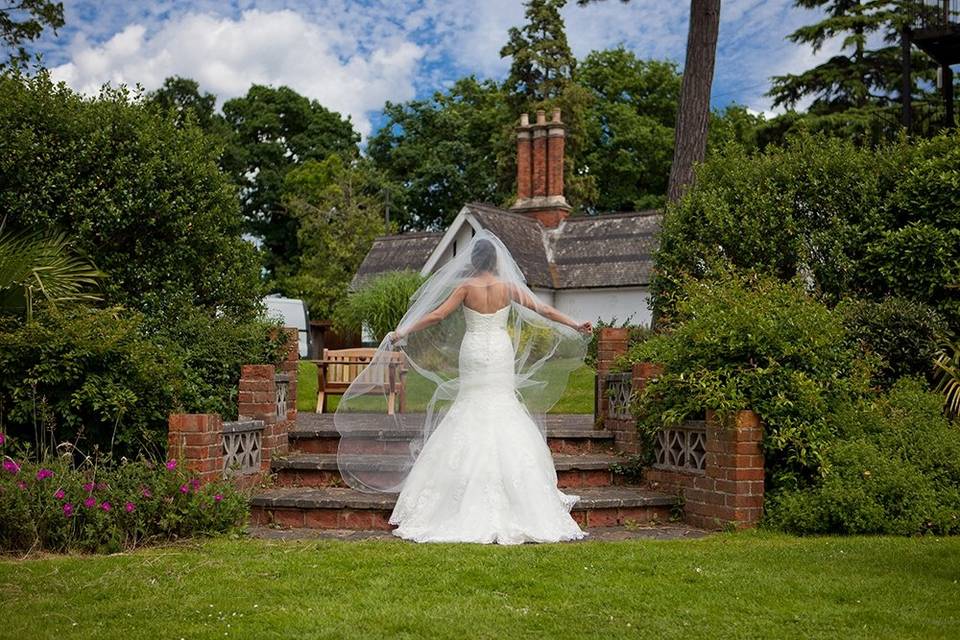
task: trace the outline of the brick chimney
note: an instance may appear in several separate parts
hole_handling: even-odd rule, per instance
[[[561,109],[554,109],[549,123],[546,119],[546,113],[543,109],[536,112],[536,121],[531,124],[527,113],[521,114],[517,132],[517,199],[511,210],[535,217],[546,227],[555,227],[570,214],[571,209],[563,195],[564,154],[566,127],[561,120]]]

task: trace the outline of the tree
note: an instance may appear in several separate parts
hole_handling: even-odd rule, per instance
[[[437,92],[429,100],[415,100],[401,104],[387,103],[384,109],[386,123],[369,141],[367,151],[374,164],[396,187],[396,197],[393,204],[398,222],[403,229],[438,229],[449,223],[465,203],[471,201],[505,203],[512,193],[514,173],[498,164],[498,160],[515,154],[511,127],[516,117],[506,103],[504,93],[493,80],[480,81],[470,76],[457,81],[446,93]]]
[[[0,40],[4,48],[11,50],[8,59],[0,62],[0,69],[8,66],[17,67],[30,62],[30,55],[25,46],[26,42],[36,40],[48,26],[55,31],[64,25],[62,2],[52,2],[48,0],[13,0],[13,4],[0,9]]]
[[[323,161],[309,160],[287,172],[284,184],[284,204],[299,224],[298,240],[303,252],[299,260],[289,273],[278,278],[277,287],[286,295],[303,299],[308,303],[311,318],[331,318],[335,304],[347,294],[348,285],[376,238],[389,232],[392,227],[384,221],[382,181],[368,161],[360,160],[348,166],[340,155],[333,154]]]
[[[224,139],[226,135],[226,126],[222,117],[216,113],[216,96],[210,93],[201,93],[197,81],[179,76],[172,76],[165,79],[162,87],[148,94],[145,101],[163,112],[171,114],[176,123],[181,126],[191,119],[202,129]]]
[[[712,85],[720,16],[721,0],[691,0],[690,20],[683,76],[675,134],[674,154],[668,184],[667,199],[671,202],[678,200],[694,179],[694,166],[705,159],[710,108],[710,95]]]
[[[223,106],[224,116],[230,131],[222,162],[223,167],[240,187],[241,204],[248,230],[262,240],[266,268],[272,273],[285,264],[295,260],[300,253],[297,241],[297,222],[282,204],[282,188],[287,171],[308,159],[321,160],[334,153],[350,159],[358,155],[359,136],[349,120],[286,87],[274,88],[254,84],[245,96],[229,100]]]
[[[905,96],[900,39],[903,28],[911,24],[916,13],[916,3],[884,0],[795,0],[795,6],[823,10],[823,18],[813,24],[802,27],[787,37],[793,42],[809,45],[815,54],[829,40],[843,37],[842,52],[803,73],[775,76],[768,94],[773,100],[773,106],[793,108],[803,99],[812,98],[804,125],[811,129],[829,131],[845,137],[855,137],[872,142],[898,135],[900,127],[898,105]],[[919,50],[913,50],[911,63],[910,102],[923,104],[937,101],[924,87],[933,81],[936,69],[934,61]],[[870,42],[880,35],[884,44],[870,49]]]
[[[558,97],[573,77],[576,61],[567,42],[563,20],[560,13],[568,0],[527,0],[525,13],[527,22],[523,28],[511,27],[507,44],[500,50],[500,57],[512,57],[510,72],[504,87],[514,98],[515,106],[524,103],[538,103]]]
[[[574,158],[574,171],[586,171],[595,178],[595,197],[580,204],[587,211],[631,211],[663,205],[672,153],[673,133],[681,78],[672,62],[641,59],[621,46],[612,50],[590,52],[578,65],[576,82],[588,90],[593,98],[586,109],[584,147],[579,158]]]
[[[260,278],[254,247],[241,238],[242,224],[235,189],[217,165],[216,148],[196,126],[176,127],[170,119],[158,117],[153,110],[134,101],[124,88],[106,90],[91,100],[52,82],[45,72],[32,77],[10,74],[0,76],[0,182],[0,211],[4,211],[11,230],[51,228],[65,231],[78,251],[92,259],[99,269],[110,275],[101,283],[104,301],[144,311],[153,327],[167,326],[189,309],[201,309],[210,315],[248,318],[260,311]]]

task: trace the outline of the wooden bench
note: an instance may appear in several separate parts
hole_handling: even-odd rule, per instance
[[[316,413],[325,413],[327,409],[327,396],[331,394],[342,395],[350,385],[370,363],[376,352],[376,348],[354,348],[338,350],[323,349],[322,359],[312,361],[318,366],[318,391]],[[403,354],[395,351],[384,373],[383,380],[379,381],[379,386],[373,386],[372,390],[380,389],[387,397],[387,413],[392,416],[396,411],[403,412],[405,403],[404,377],[405,373]]]

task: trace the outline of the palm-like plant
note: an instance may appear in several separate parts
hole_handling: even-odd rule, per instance
[[[6,231],[0,221],[0,309],[25,311],[28,321],[32,321],[34,300],[41,296],[52,304],[74,301],[98,301],[100,297],[88,289],[98,287],[98,281],[103,275],[91,262],[75,254],[71,249],[66,235],[62,232]]]
[[[945,406],[947,413],[955,417],[960,415],[960,342],[954,342],[943,351],[934,363],[936,368],[937,390],[945,396]]]

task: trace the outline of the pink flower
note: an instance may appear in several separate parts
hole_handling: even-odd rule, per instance
[[[17,485],[20,490],[25,490],[27,489],[27,485],[26,483],[22,481],[18,481]]]
[[[74,511],[74,506],[70,503],[64,503],[63,506],[63,512],[66,517],[72,516]]]
[[[88,493],[91,493],[94,489],[95,485],[92,483],[87,483],[83,485],[83,490]]]
[[[134,503],[128,501],[128,502],[125,503],[125,511],[128,513],[132,512],[135,508],[135,507]]]
[[[8,472],[15,475],[20,472],[20,465],[11,459],[8,458],[3,461],[3,469]]]
[[[198,489],[200,485],[199,481],[197,478],[193,478],[190,480],[190,484],[194,490]]]
[[[111,505],[109,502],[105,501],[101,503],[100,508],[106,512],[109,512],[111,509]]]
[[[142,495],[144,498],[148,498],[152,497],[152,493],[149,488],[145,487],[144,487],[142,491]]]
[[[177,463],[176,459],[171,459],[166,462],[166,468],[169,470],[173,470],[177,467]]]
[[[214,501],[220,503],[218,502],[222,501],[223,497],[221,494],[216,494],[214,497]]]
[[[95,507],[96,503],[96,499],[91,496],[91,497],[86,498],[83,503],[84,507],[88,508],[92,508]]]
[[[188,493],[190,489],[188,485],[186,484],[182,484],[179,489],[181,493]]]
[[[5,440],[5,438],[4,434],[0,433],[0,445],[4,444]]]
[[[55,492],[54,497],[59,500],[63,500],[66,496],[65,491],[61,488]]]
[[[41,481],[54,475],[53,471],[46,469],[40,469],[36,475],[37,481]]]

